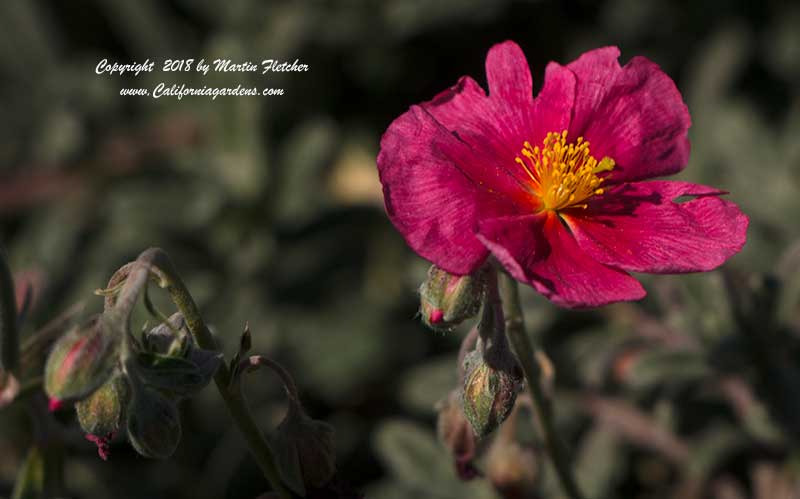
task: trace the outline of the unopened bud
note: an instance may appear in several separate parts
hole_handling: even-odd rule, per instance
[[[462,395],[464,413],[475,433],[480,438],[485,437],[495,430],[508,416],[514,406],[518,392],[521,388],[522,376],[520,368],[515,362],[498,362],[491,365],[484,359],[483,349],[479,348],[467,355],[464,361],[465,371],[465,377]]]
[[[424,323],[431,328],[439,330],[447,330],[476,315],[480,309],[485,292],[486,284],[486,273],[481,269],[470,275],[459,276],[451,274],[433,265],[429,270],[427,280],[420,286],[420,312]]]
[[[466,419],[460,403],[460,394],[459,390],[452,390],[447,398],[438,403],[436,407],[438,412],[437,433],[439,439],[452,455],[458,477],[463,480],[469,480],[476,477],[479,473],[474,464],[477,444],[475,436],[469,423]]]
[[[121,340],[124,333],[118,330],[112,317],[104,314],[94,317],[85,324],[71,329],[56,342],[48,358],[45,368],[45,390],[51,400],[61,402],[69,400],[80,400],[93,392],[108,380],[118,364]]]
[[[171,400],[154,390],[138,385],[133,391],[133,395],[127,415],[127,427],[128,437],[135,450],[143,456],[158,459],[166,459],[174,453],[180,441],[182,431],[177,407]]]
[[[529,447],[524,447],[515,441],[499,437],[492,444],[486,457],[486,476],[504,499],[519,499],[534,497],[538,475],[538,461],[534,450]]]
[[[129,386],[124,376],[118,373],[88,397],[75,405],[78,420],[84,432],[100,437],[104,437],[117,432],[123,423],[130,394]]]
[[[306,488],[321,488],[332,479],[336,470],[334,436],[334,430],[330,425],[322,421],[315,420],[306,415],[297,401],[291,401],[289,410],[285,418],[270,437],[270,443],[279,457],[280,465],[287,483],[297,492],[304,496]]]

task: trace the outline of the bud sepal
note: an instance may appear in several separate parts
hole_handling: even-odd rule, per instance
[[[290,408],[285,418],[269,436],[270,445],[274,451],[284,479],[294,491],[304,496],[307,488],[320,488],[327,484],[336,472],[334,437],[334,429],[328,423],[310,418],[300,407],[290,403]]]
[[[427,278],[420,287],[420,312],[423,322],[429,327],[435,330],[449,330],[464,321],[475,316],[479,311],[485,295],[487,274],[483,268],[472,274],[460,276],[448,273],[434,265],[429,269]]]
[[[155,390],[139,385],[134,388],[132,400],[127,415],[127,433],[130,443],[139,454],[145,457],[157,459],[165,459],[171,456],[177,448],[181,438],[182,430],[178,411],[175,403],[164,395]]]
[[[99,437],[104,437],[117,432],[124,423],[128,404],[131,395],[127,380],[119,371],[113,377],[85,399],[76,403],[75,407],[79,423],[84,432]]]
[[[522,371],[516,364],[507,366],[499,365],[492,366],[484,357],[483,352],[476,350],[467,355],[464,361],[465,367],[465,378],[462,393],[462,399],[464,414],[478,437],[483,438],[491,433],[507,418],[514,406],[517,395],[522,385]]]
[[[119,365],[121,344],[125,333],[120,329],[117,315],[105,313],[95,316],[82,325],[74,327],[56,341],[46,363],[45,370],[44,389],[51,400],[60,403],[64,401],[81,400],[96,390],[108,380]]]

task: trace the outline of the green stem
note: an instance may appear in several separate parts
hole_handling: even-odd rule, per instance
[[[539,365],[535,359],[534,350],[530,338],[525,330],[523,314],[519,295],[517,282],[504,273],[500,275],[501,293],[505,309],[506,325],[506,331],[523,369],[532,398],[535,413],[541,425],[548,452],[563,488],[570,499],[583,499],[583,495],[578,487],[569,462],[566,451],[559,437],[555,426],[553,408],[542,387],[542,373]]]
[[[276,492],[284,499],[291,499],[292,495],[283,484],[271,450],[260,429],[257,425],[240,390],[231,390],[231,375],[226,362],[223,361],[213,377],[234,422],[247,442],[251,452],[261,470]],[[138,259],[151,262],[153,272],[159,275],[174,303],[183,315],[187,327],[201,348],[211,350],[219,350],[217,343],[201,316],[195,303],[188,290],[176,271],[173,264],[166,253],[159,248],[149,248]]]
[[[42,498],[54,498],[63,496],[64,482],[64,444],[61,427],[47,409],[47,399],[43,392],[38,392],[28,399],[28,404],[33,424],[34,434],[34,446],[40,451],[43,462]]]

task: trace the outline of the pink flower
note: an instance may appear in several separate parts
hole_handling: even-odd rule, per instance
[[[383,136],[377,161],[388,215],[410,246],[419,254],[451,274],[473,273],[492,254],[514,278],[531,286],[557,304],[569,307],[586,307],[642,298],[646,291],[628,272],[675,273],[713,270],[739,251],[745,243],[748,220],[736,205],[719,197],[724,191],[680,181],[640,181],[681,171],[688,161],[690,115],[673,81],[649,60],[637,56],[621,68],[616,46],[589,51],[565,67],[551,61],[546,69],[543,88],[534,99],[529,66],[519,46],[509,41],[491,47],[486,62],[489,96],[468,76],[430,101],[414,106],[394,121]]]

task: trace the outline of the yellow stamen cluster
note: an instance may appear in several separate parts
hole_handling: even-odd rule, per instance
[[[599,163],[590,153],[589,142],[580,137],[573,143],[567,143],[567,130],[560,133],[550,132],[543,141],[542,147],[532,145],[526,141],[521,152],[522,157],[517,156],[515,160],[521,165],[531,180],[533,192],[541,199],[543,209],[555,211],[567,208],[586,208],[587,204],[583,202],[594,195],[601,195],[605,190],[599,186],[605,180],[597,175],[602,172],[611,171],[616,163],[609,157],[604,157]]]

